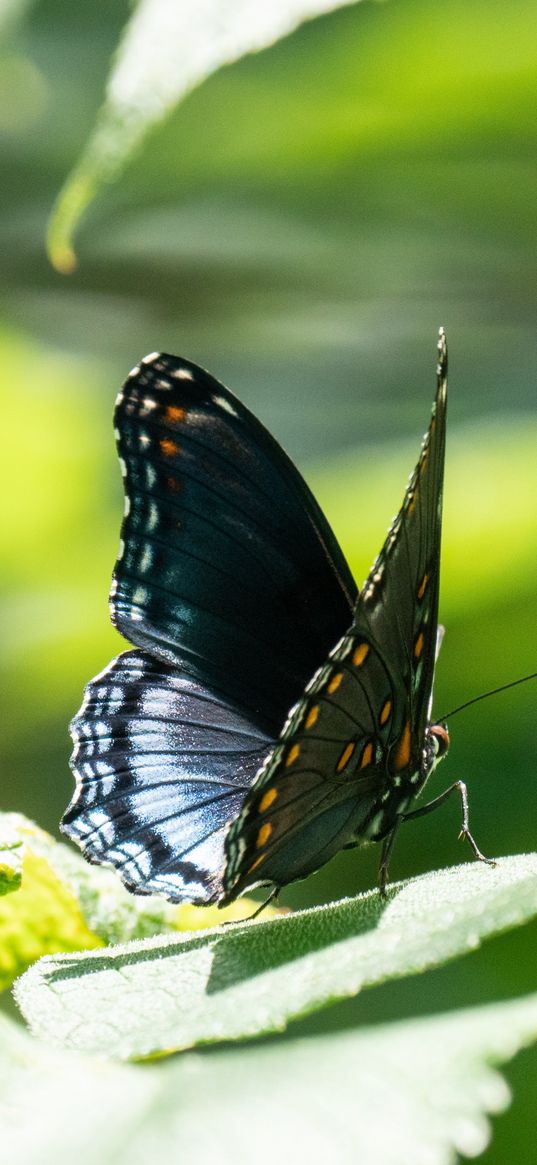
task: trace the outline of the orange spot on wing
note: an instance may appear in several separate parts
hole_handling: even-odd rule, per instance
[[[367,742],[362,751],[359,764],[360,769],[366,768],[370,765],[373,758],[373,744],[370,740],[369,742]]]
[[[182,482],[178,479],[169,475],[166,479],[166,484],[169,489],[173,492],[179,492],[182,488]]]
[[[264,846],[268,840],[272,832],[272,825],[267,822],[261,827],[257,836],[256,843],[256,848],[260,848]]]
[[[370,645],[364,641],[356,647],[353,653],[352,662],[356,667],[360,667],[364,662],[370,651]]]
[[[383,726],[387,723],[392,711],[392,701],[389,699],[387,699],[384,704],[381,710],[379,718],[380,725]]]
[[[418,600],[424,599],[423,598],[426,590],[429,583],[429,574],[425,573],[422,579],[418,589],[417,596]]]
[[[423,632],[420,631],[416,639],[414,646],[414,656],[418,661],[420,658],[423,650],[424,642],[424,637]]]
[[[304,725],[305,729],[309,729],[315,725],[318,719],[320,710],[319,705],[315,705],[310,708]]]
[[[179,447],[176,442],[168,438],[164,438],[159,441],[161,451],[165,456],[170,457],[174,455],[179,452]]]
[[[339,672],[334,675],[329,682],[327,688],[327,692],[332,695],[339,687],[342,681],[343,677],[343,672]]]
[[[271,786],[264,794],[259,803],[258,810],[262,813],[266,811],[271,806],[278,796],[278,790]]]
[[[180,423],[185,419],[186,413],[186,409],[173,405],[168,405],[165,411],[165,419],[172,423]]]
[[[394,763],[396,770],[401,770],[407,767],[411,758],[411,736],[410,721],[407,720],[400,738],[396,746],[394,756]]]
[[[285,762],[286,767],[291,766],[300,754],[300,747],[298,744],[294,744],[290,749]]]
[[[347,765],[355,752],[356,746],[356,742],[350,742],[345,747],[337,763],[336,770],[339,774]]]

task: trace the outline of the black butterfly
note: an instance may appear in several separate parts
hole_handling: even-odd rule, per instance
[[[110,597],[112,622],[138,649],[121,655],[87,686],[84,702],[71,727],[75,747],[71,763],[78,787],[61,825],[92,861],[114,865],[130,890],[200,903],[226,902],[259,882],[280,887],[319,868],[339,850],[369,840],[382,841],[381,888],[386,884],[388,858],[398,824],[437,805],[456,787],[463,797],[463,830],[478,857],[482,857],[469,833],[465,790],[460,781],[421,809],[408,809],[450,742],[445,725],[428,723],[436,652],[448,357],[442,330],[439,342],[438,386],[430,425],[400,510],[360,595],[328,523],[295,467],[257,419],[224,387],[196,365],[173,356],[153,353],[132,371],[116,403],[115,428],[125,488],[125,515]]]

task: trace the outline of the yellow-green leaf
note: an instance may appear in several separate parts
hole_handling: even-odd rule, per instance
[[[6,835],[12,838],[10,850],[0,851],[0,866],[6,863],[7,853],[21,864],[12,876],[20,884],[15,893],[0,896],[0,990],[7,988],[15,978],[40,957],[46,954],[87,950],[103,945],[102,940],[89,930],[75,896],[57,876],[49,861],[39,853],[41,831],[30,823],[9,814]]]

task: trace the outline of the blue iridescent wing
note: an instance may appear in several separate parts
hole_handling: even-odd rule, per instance
[[[140,651],[122,655],[88,686],[84,703],[72,725],[76,793],[61,826],[81,846],[89,860],[114,865],[131,890],[161,893],[175,901],[213,902],[222,892],[224,830],[241,806],[245,794],[313,670],[351,620],[356,588],[333,533],[297,470],[259,422],[217,381],[193,364],[172,356],[154,355],[132,372],[118,399],[114,420],[125,489],[125,514],[110,600],[113,623]]]
[[[70,726],[75,746],[72,761],[77,790],[61,824],[64,831],[79,844],[89,860],[115,866],[128,888],[140,893],[158,893],[173,900],[203,903],[217,900],[221,892],[224,832],[231,818],[235,816],[272,742],[232,705],[195,680],[140,651],[129,651],[120,656],[87,686],[84,703]]]
[[[318,868],[343,847],[388,837],[427,778],[435,756],[425,745],[436,654],[447,389],[447,353],[442,332],[439,344],[438,386],[430,424],[401,508],[356,603],[352,623],[313,678],[290,715],[278,743],[265,762],[226,837],[225,901],[262,881],[281,886]]]
[[[117,402],[115,420],[119,455],[125,479],[126,513],[121,534],[123,550],[116,565],[111,600],[112,621],[130,642],[231,697],[276,735],[308,679],[349,623],[357,589],[331,529],[297,469],[259,421],[218,381],[190,362],[162,354],[147,358],[129,377]]]

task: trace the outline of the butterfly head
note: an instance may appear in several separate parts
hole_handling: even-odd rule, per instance
[[[443,723],[436,723],[428,726],[426,730],[423,754],[423,771],[428,776],[437,763],[445,757],[449,749],[450,741],[447,725]]]

